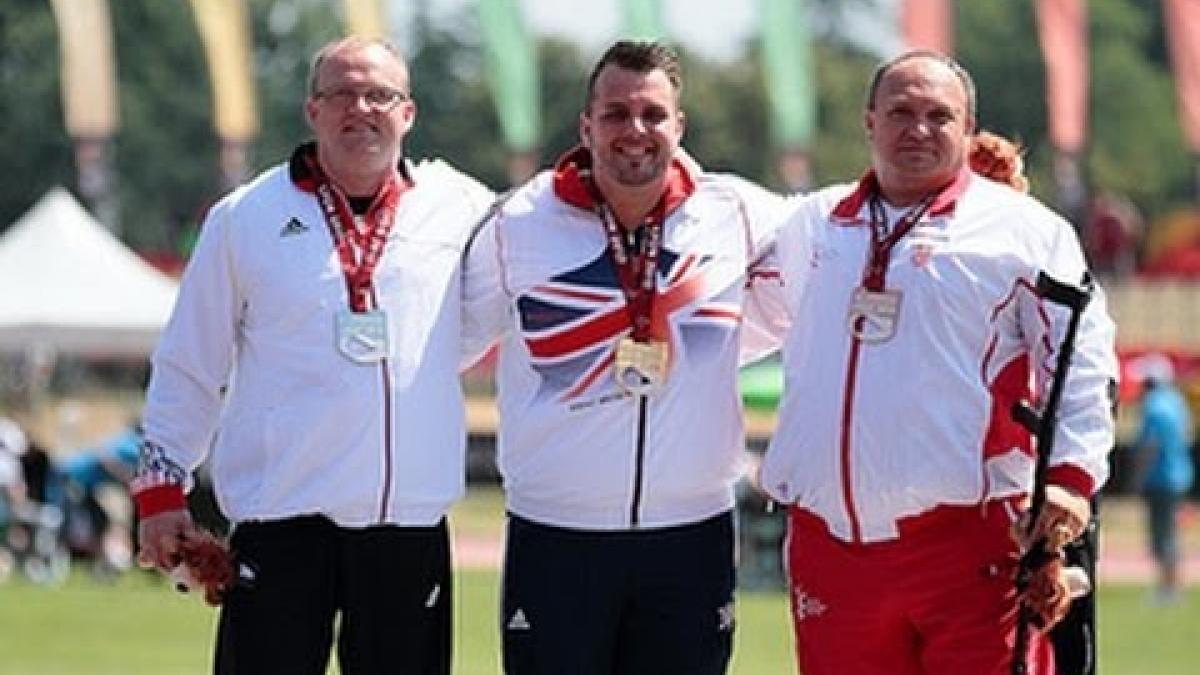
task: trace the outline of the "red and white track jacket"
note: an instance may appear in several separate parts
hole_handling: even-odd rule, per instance
[[[472,357],[498,339],[499,464],[511,513],[539,522],[562,527],[604,530],[662,527],[695,522],[730,509],[744,445],[737,371],[745,335],[747,359],[777,344],[780,326],[755,317],[779,315],[760,304],[781,300],[769,244],[784,212],[782,199],[745,181],[722,175],[689,172],[680,161],[674,162],[652,318],[655,332],[670,343],[670,367],[664,388],[647,396],[626,394],[616,386],[612,372],[614,345],[631,330],[626,301],[608,253],[605,230],[580,173],[590,158],[578,150],[516,192],[484,226],[470,247],[465,270],[464,328]]]
[[[210,456],[214,487],[222,510],[234,521],[265,520],[319,513],[348,528],[387,523],[414,526],[435,524],[464,489],[465,415],[459,378],[460,344],[460,259],[471,230],[491,203],[490,191],[441,162],[425,162],[408,170],[414,184],[403,195],[372,284],[377,305],[388,313],[394,347],[391,357],[370,365],[350,362],[335,347],[335,312],[347,307],[347,286],[331,236],[298,154],[291,164],[277,166],[225,198],[211,209],[184,277],[174,312],[155,353],[144,419],[149,464],[134,481],[135,490],[152,490],[164,481],[175,482]]]
[[[1079,283],[1086,264],[1070,224],[1024,194],[965,172],[941,194],[918,225],[897,243],[886,272],[886,288],[902,293],[895,335],[887,342],[868,344],[850,336],[847,317],[852,292],[862,282],[871,236],[869,198],[875,181],[870,174],[857,184],[832,187],[805,197],[779,234],[779,256],[794,323],[783,349],[786,386],[777,429],[763,464],[762,484],[780,503],[795,504],[822,517],[835,537],[849,542],[875,542],[897,537],[897,519],[920,514],[940,505],[966,505],[1030,491],[1034,461],[1029,434],[1012,420],[1009,409],[1018,398],[1036,400],[1047,391],[1070,311],[1038,298],[1033,289],[1039,270],[1062,282]],[[1097,291],[1084,315],[1062,400],[1049,480],[1089,495],[1108,477],[1106,454],[1113,444],[1110,387],[1117,375],[1113,324],[1107,315],[1102,292]]]

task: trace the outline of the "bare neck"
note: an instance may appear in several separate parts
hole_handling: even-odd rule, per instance
[[[911,178],[896,176],[889,176],[880,172],[877,176],[880,195],[890,204],[897,207],[912,206],[941,190],[953,180],[954,176],[931,178],[927,177]]]
[[[912,206],[924,199],[932,190],[919,190],[901,189],[885,186],[881,184],[880,191],[882,198],[889,204],[896,207]]]
[[[876,160],[873,164],[879,191],[882,197],[891,204],[899,207],[915,205],[932,194],[938,193],[955,180],[964,166],[961,161],[952,165],[924,171],[906,171]]]

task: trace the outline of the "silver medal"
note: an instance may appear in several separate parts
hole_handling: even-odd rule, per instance
[[[854,292],[847,315],[847,326],[851,335],[866,343],[878,343],[886,341],[893,337],[896,331],[901,298],[901,292],[897,290],[872,291],[859,286]]]
[[[341,309],[336,316],[336,342],[339,352],[354,362],[365,364],[374,363],[391,356],[391,344],[389,326],[386,313],[381,310],[375,310],[359,313]]]

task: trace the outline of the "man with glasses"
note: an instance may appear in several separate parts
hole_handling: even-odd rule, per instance
[[[325,46],[313,61],[305,113],[316,140],[299,146],[292,157],[221,200],[209,213],[170,320],[155,355],[144,415],[145,440],[133,485],[140,517],[140,560],[163,570],[175,569],[190,542],[201,539],[184,502],[192,471],[208,457],[219,504],[234,525],[231,543],[235,577],[223,595],[214,670],[218,673],[324,674],[337,627],[337,652],[342,672],[447,675],[451,668],[451,571],[445,510],[464,490],[464,410],[458,376],[460,333],[460,257],[470,231],[492,199],[488,190],[439,161],[414,164],[403,159],[402,143],[416,116],[406,67],[399,54],[382,42],[349,37]]]

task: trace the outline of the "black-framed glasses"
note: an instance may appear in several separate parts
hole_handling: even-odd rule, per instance
[[[357,89],[349,87],[341,87],[315,92],[314,98],[322,99],[340,108],[347,108],[353,105],[357,105],[360,100],[364,101],[368,109],[373,112],[388,112],[400,102],[408,99],[408,95],[400,90],[384,87],[372,87],[364,89]]]

